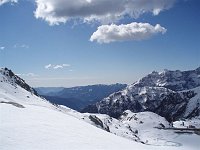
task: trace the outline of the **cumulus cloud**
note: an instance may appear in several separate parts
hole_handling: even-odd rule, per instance
[[[72,65],[68,64],[60,64],[56,65],[48,64],[49,65],[45,65],[45,69],[61,69],[65,67],[70,67]]]
[[[6,3],[9,3],[10,1],[11,4],[16,3],[19,1],[17,0],[0,0],[0,6]]]
[[[90,41],[96,41],[99,43],[108,43],[118,41],[126,41],[135,40],[137,41],[147,39],[159,33],[160,33],[164,34],[167,30],[163,27],[158,24],[154,26],[153,26],[148,23],[140,23],[135,22],[125,25],[124,24],[120,25],[110,24],[112,25],[103,25],[99,27],[98,27],[97,31],[93,33],[90,39]]]
[[[57,25],[60,23],[64,23],[72,19],[79,19],[85,21],[85,22],[98,21],[102,23],[112,23],[117,21],[128,15],[129,17],[133,18],[137,18],[141,15],[145,13],[151,13],[154,15],[158,15],[161,11],[169,9],[173,6],[176,1],[177,0],[36,0],[36,3],[37,7],[35,13],[34,11],[35,15],[36,18],[40,18],[46,21],[51,25]]]

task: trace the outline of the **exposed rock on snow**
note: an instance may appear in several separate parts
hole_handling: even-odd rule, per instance
[[[166,70],[160,73],[155,71],[136,82],[131,85],[127,86],[127,88],[119,92],[114,93],[94,105],[91,105],[84,109],[86,113],[87,112],[107,114],[113,117],[117,118],[126,110],[131,110],[132,112],[136,112],[149,111],[154,112],[164,117],[169,121],[177,120],[183,118],[191,118],[200,115],[199,98],[200,100],[200,67],[195,70],[187,71],[172,71]]]
[[[38,96],[37,92],[31,87],[27,84],[26,85],[25,81],[16,75],[10,70],[6,68],[1,68],[0,70],[0,74],[3,75],[5,75],[1,78],[1,82],[7,82],[11,84],[16,87],[17,87],[17,85],[30,92],[33,94],[37,95]]]

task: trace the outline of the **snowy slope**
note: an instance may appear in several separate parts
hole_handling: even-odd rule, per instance
[[[198,141],[200,140],[200,136],[193,134],[178,134],[174,132],[176,131],[170,130],[162,130],[158,128],[162,127],[167,128],[172,127],[166,119],[154,113],[150,112],[132,113],[132,112],[128,110],[123,113],[120,117],[119,120],[104,114],[94,114],[86,113],[82,114],[78,112],[64,106],[60,106],[58,107],[72,116],[83,120],[88,123],[93,125],[106,131],[121,137],[123,137],[132,141],[134,141],[148,145],[155,146],[166,146],[173,149],[174,147],[178,147],[180,148],[185,146],[191,143],[185,142],[188,141],[190,142],[191,138],[192,140],[193,144],[189,147],[194,149],[199,147],[200,145]],[[199,119],[188,120],[188,123],[185,123],[185,128],[187,127],[186,125],[194,125],[199,128],[200,123]],[[176,125],[182,123],[182,121],[177,122],[177,121],[173,123],[175,127],[181,127]],[[90,119],[90,115],[91,116],[96,119],[95,120],[95,121]]]
[[[186,110],[184,116],[189,116],[191,118],[196,116],[200,118],[200,85],[199,87],[189,90],[192,91],[195,93],[195,96],[190,99],[187,105]]]
[[[17,108],[10,105],[1,104],[1,115],[0,136],[1,134],[0,148],[1,150],[18,149],[22,150],[25,149],[46,149],[51,150],[71,149],[69,150],[78,149],[109,149],[123,149],[121,148],[130,149],[131,147],[146,148],[143,145],[136,143],[131,142],[122,138],[115,136],[95,127],[88,124],[75,118],[57,111],[47,108],[46,107],[42,108],[38,106],[24,105],[27,108],[21,109]]]
[[[166,128],[170,128],[171,126],[168,121],[164,118],[154,113],[150,112],[132,113],[132,112],[128,110],[123,113],[123,114],[118,120],[107,115],[103,114],[92,114],[86,113],[84,114],[80,114],[80,117],[85,121],[93,125],[103,129],[116,135],[119,136],[141,143],[149,145],[158,146],[169,146],[173,147],[180,146],[187,144],[188,143],[180,142],[181,138],[189,140],[192,139],[196,141],[200,140],[200,137],[196,135],[184,135],[182,134],[180,135],[176,133],[172,130],[164,130],[158,129],[163,127]],[[193,121],[189,120],[188,124],[184,123],[187,125],[195,125],[196,127],[200,127],[197,125],[200,125],[200,121],[197,119]],[[103,126],[96,124],[92,121],[89,118],[90,115],[94,116],[101,122]],[[198,142],[194,143],[194,145],[199,146],[200,146]],[[178,123],[176,122],[175,121],[174,125]],[[77,112],[72,112],[75,113]]]
[[[160,146],[158,145],[173,146],[177,146],[181,145],[176,138],[177,136],[178,135],[174,133],[174,131],[163,130],[157,129],[162,127],[167,128],[171,127],[170,126],[169,122],[164,118],[156,114],[151,112],[147,112],[133,113],[130,111],[125,111],[121,117],[120,116],[120,121],[121,121],[126,125],[130,127],[132,131],[137,131],[137,135],[140,139],[140,140],[146,144]]]
[[[31,87],[27,84],[26,83],[25,81],[16,75],[10,70],[6,68],[2,68],[1,70],[0,68],[1,82],[5,82],[9,83],[14,86],[16,87],[17,85],[30,92],[34,94],[34,95],[38,95],[36,91]]]
[[[109,125],[110,131],[118,133],[118,136],[105,131],[92,125],[90,121],[83,119],[95,114],[82,114],[65,107],[59,106],[55,106],[43,99],[26,90],[17,84],[11,84],[11,81],[5,80],[6,76],[0,73],[0,149],[3,150],[53,150],[64,150],[68,149],[73,150],[119,150],[123,149],[130,150],[134,148],[144,150],[157,150],[161,149],[165,150],[182,150],[191,149],[196,150],[200,147],[199,142],[200,138],[196,134],[188,135],[176,135],[176,136],[173,142],[178,143],[174,145],[170,143],[168,147],[161,144],[163,146],[146,145],[121,137],[121,132],[123,135],[128,128],[120,129],[120,126],[125,127],[128,123],[133,128],[141,129],[138,125],[127,120],[129,116],[125,116],[118,120],[102,115],[98,116],[101,120],[106,119],[102,122],[105,122],[107,117],[115,121],[106,124]],[[159,121],[164,122],[166,121],[158,118],[158,122],[156,121],[156,126]],[[153,126],[149,126],[149,129],[146,128],[150,133]],[[115,130],[116,125],[120,130]],[[149,115],[146,115],[141,118],[147,117]],[[146,122],[150,122],[151,118]],[[158,116],[152,115],[150,115],[156,117]],[[185,142],[190,141],[192,142]]]
[[[26,90],[17,85],[13,86],[10,82],[3,81],[4,75],[0,74],[0,80],[3,82],[0,82],[0,149],[3,150],[18,149],[22,150],[29,149],[43,149],[54,150],[71,149],[69,150],[77,149],[81,149],[85,150],[92,149],[123,149],[121,148],[130,149],[133,147],[143,148],[147,147],[138,143],[134,143],[120,137],[118,137],[95,127],[66,113],[60,109],[52,105],[45,100],[38,97]]]

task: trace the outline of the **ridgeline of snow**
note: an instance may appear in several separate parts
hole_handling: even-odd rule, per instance
[[[164,87],[170,89],[174,91],[178,91],[187,90],[200,86],[200,67],[194,70],[184,71],[177,70],[175,71],[165,70],[161,72],[158,72],[154,71],[136,82],[132,84],[132,86],[136,86],[136,85],[141,87],[143,86],[160,87]]]

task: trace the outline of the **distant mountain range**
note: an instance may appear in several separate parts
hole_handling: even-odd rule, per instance
[[[53,103],[66,106],[79,111],[83,109],[85,107],[90,104],[93,104],[97,102],[115,92],[121,91],[123,89],[127,86],[126,84],[122,84],[116,83],[118,84],[106,85],[100,84],[96,85],[80,86],[70,88],[66,88],[58,87],[59,88],[45,87],[35,88],[35,89],[38,93],[40,95],[48,100]]]
[[[188,71],[178,71],[180,70],[173,71],[165,70],[162,72],[153,72],[144,77],[138,81],[128,86],[123,90],[112,94],[106,98],[95,104],[87,106],[82,112],[98,113],[107,114],[113,117],[117,118],[122,115],[125,110],[130,110],[135,113],[139,112],[148,111],[154,112],[164,117],[169,121],[176,120],[183,118],[191,118],[200,115],[200,67],[196,69]]]
[[[55,96],[56,94],[64,89],[64,87],[39,87],[34,89],[41,95]]]

